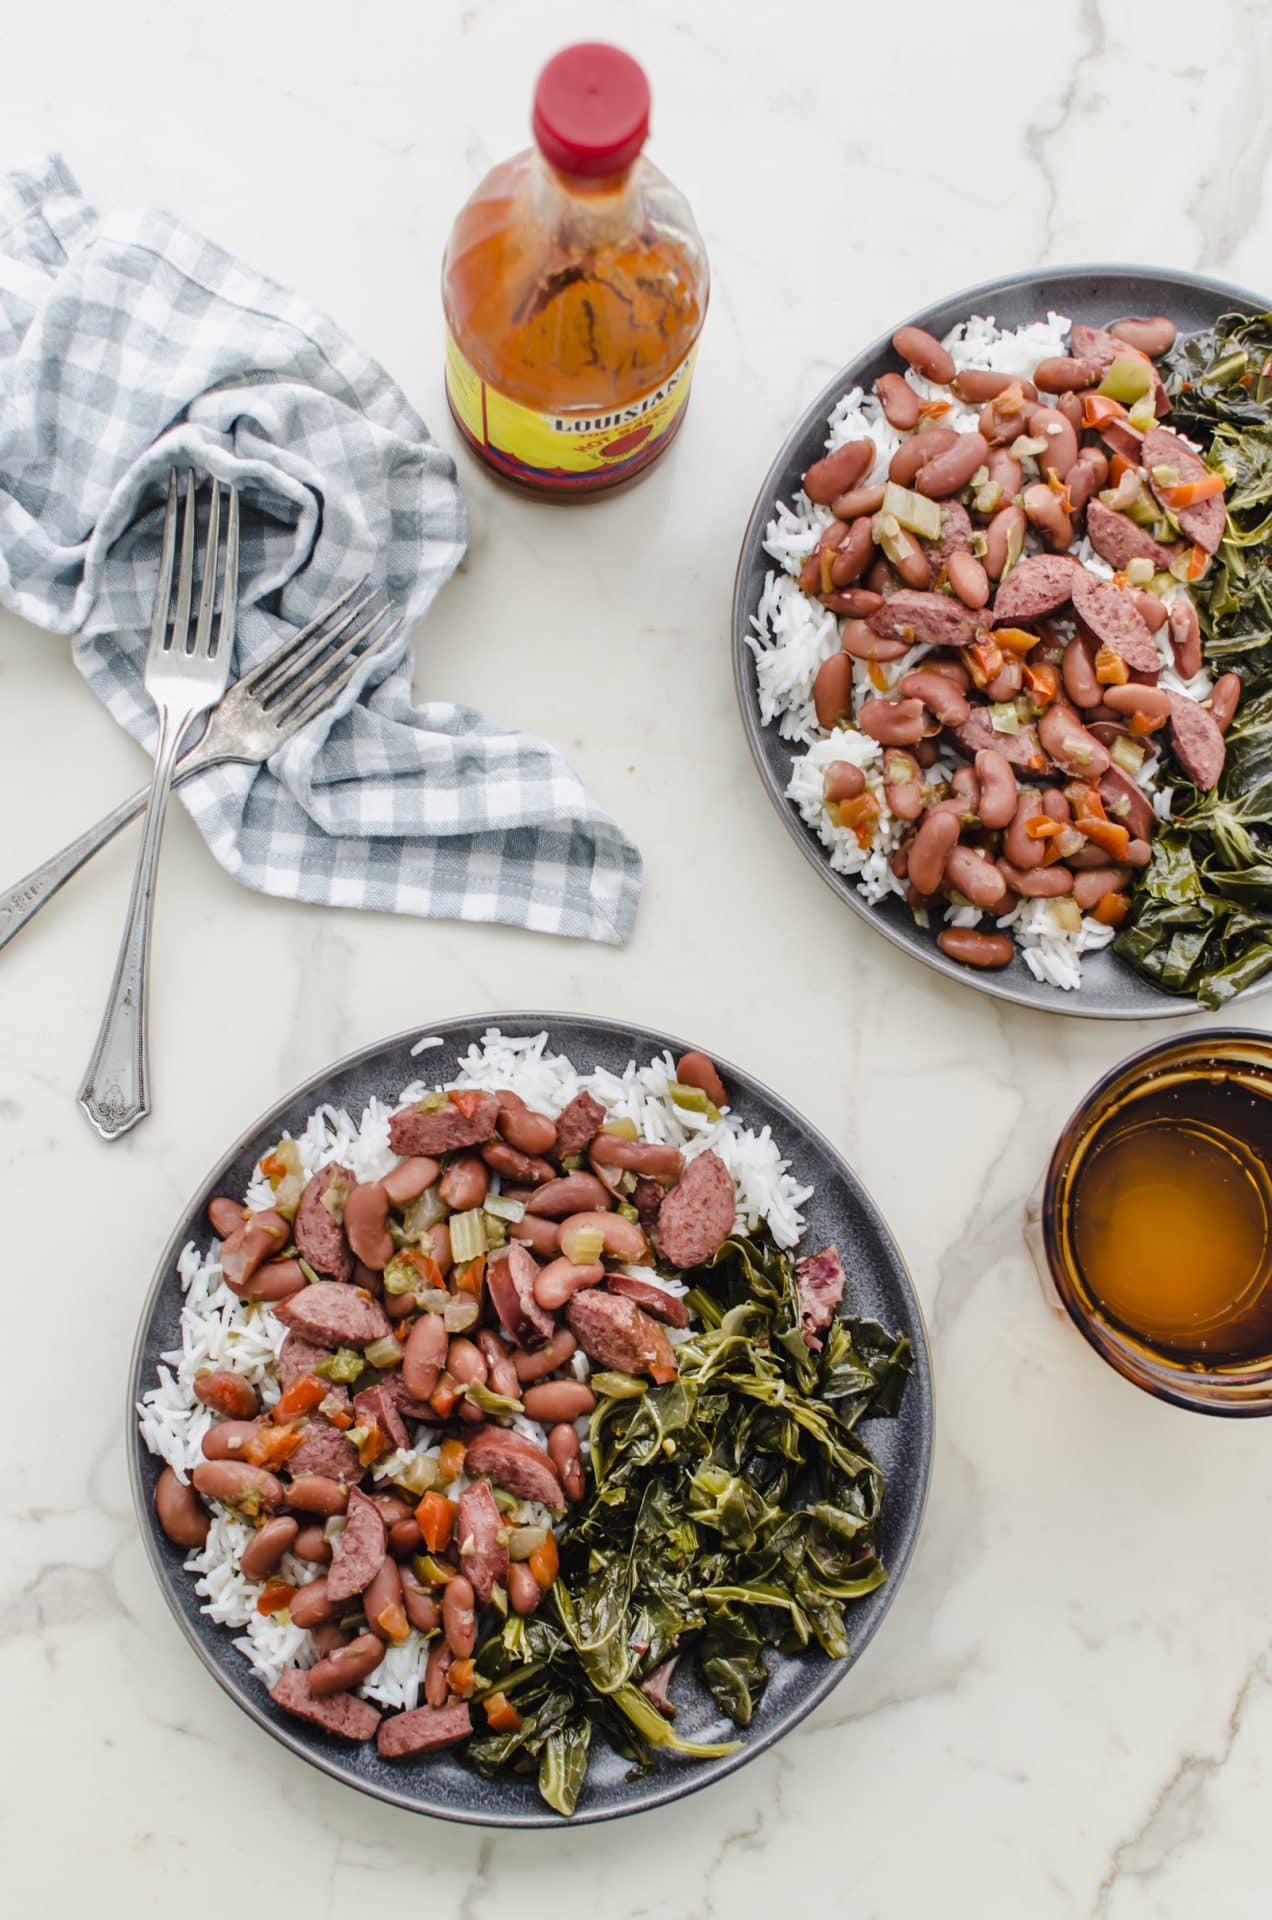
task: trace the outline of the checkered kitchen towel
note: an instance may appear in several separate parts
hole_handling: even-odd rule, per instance
[[[388,375],[322,314],[161,212],[133,208],[98,217],[57,156],[0,178],[0,599],[28,620],[73,637],[74,660],[95,693],[134,737],[153,745],[154,714],[140,684],[169,467],[192,463],[238,485],[244,506],[237,667],[243,671],[365,573],[383,582],[410,630],[456,567],[466,546],[466,512],[451,463]],[[517,924],[538,930],[621,943],[633,923],[642,878],[639,854],[549,745],[450,703],[411,704],[411,644],[407,637],[263,769],[225,765],[183,786],[181,794],[220,864],[249,886],[304,901]]]

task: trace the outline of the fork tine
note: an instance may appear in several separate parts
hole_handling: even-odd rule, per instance
[[[182,529],[181,558],[176,611],[168,650],[183,653],[187,651],[189,632],[189,620],[193,589],[194,554],[197,512],[195,480],[193,470],[188,470]]]
[[[234,644],[237,613],[239,550],[239,498],[236,487],[228,487],[228,511],[221,614],[217,642],[217,658],[227,657]]]
[[[332,703],[352,680],[371,654],[382,650],[401,631],[402,623],[400,619],[394,621],[374,643],[350,659],[333,681],[323,685],[299,711],[291,713],[281,728],[286,739],[306,724],[323,708]]]
[[[160,575],[153,611],[148,649],[153,652],[163,648],[168,622],[176,545],[178,485],[176,468],[170,471],[164,523]]]
[[[392,617],[391,609],[378,609],[373,616],[350,634],[296,685],[290,688],[271,716],[276,722],[284,720],[303,705],[314,690],[328,685],[340,663],[365,641],[360,658],[382,643],[385,634],[374,632],[381,622]]]
[[[312,619],[277,650],[242,677],[238,684],[247,691],[263,696],[265,692],[276,691],[287,674],[309,664],[356,613],[364,607],[378,590],[373,588],[332,627],[332,620],[368,582],[365,575]]]
[[[214,477],[212,482],[200,597],[193,652],[196,657],[208,658],[212,630],[213,614],[217,583],[220,522],[220,486]]]

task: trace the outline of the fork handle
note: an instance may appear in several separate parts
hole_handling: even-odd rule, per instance
[[[4,948],[34,917],[60,887],[123,828],[145,810],[151,791],[150,785],[143,786],[95,824],[0,894],[0,949]],[[173,774],[174,786],[216,763],[221,756],[204,753],[202,743],[198,743],[178,759]]]
[[[129,908],[105,1015],[79,1094],[80,1105],[100,1137],[111,1141],[133,1127],[149,1113],[148,954],[158,861],[166,807],[186,717],[176,723],[166,710],[161,710],[158,748]]]

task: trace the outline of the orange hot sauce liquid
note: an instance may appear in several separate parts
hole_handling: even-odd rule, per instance
[[[444,292],[447,319],[461,349],[483,378],[518,402],[545,412],[611,412],[648,393],[676,370],[694,344],[702,327],[701,269],[689,245],[645,219],[623,180],[586,183],[550,178],[541,196],[523,157],[495,170],[457,219],[448,251]],[[627,227],[628,212],[637,215],[637,226]]]
[[[1205,1074],[1147,1093],[1109,1117],[1080,1167],[1072,1205],[1073,1242],[1084,1286],[1111,1320],[1176,1360],[1203,1367],[1272,1356],[1272,1093],[1227,1076]]]

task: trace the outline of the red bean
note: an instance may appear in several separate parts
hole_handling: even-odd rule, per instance
[[[1151,633],[1157,633],[1167,623],[1168,615],[1167,609],[1157,595],[1145,589],[1132,589],[1131,596],[1133,602]]]
[[[492,1329],[484,1328],[477,1333],[477,1343],[487,1363],[489,1381],[494,1390],[509,1399],[520,1399],[520,1385],[508,1346]]]
[[[1013,699],[1023,685],[1023,663],[1019,656],[1007,652],[998,673],[986,684],[985,691],[987,698],[992,702],[1004,702]]]
[[[826,768],[823,786],[823,798],[828,803],[834,803],[859,797],[865,791],[866,783],[864,772],[848,761],[834,761]]]
[[[345,1646],[338,1648],[318,1661],[308,1669],[309,1692],[316,1697],[324,1697],[353,1688],[369,1677],[381,1663],[385,1654],[384,1644],[375,1634],[367,1632],[358,1635]]]
[[[528,1417],[550,1425],[574,1420],[593,1411],[596,1402],[594,1393],[583,1383],[563,1380],[546,1382],[528,1387],[523,1395],[525,1412]]]
[[[336,1479],[321,1475],[302,1475],[292,1480],[287,1490],[286,1499],[288,1506],[297,1511],[320,1514],[329,1517],[344,1512],[348,1504],[348,1489]]]
[[[1014,892],[1025,898],[1045,898],[1058,897],[1072,891],[1074,882],[1072,873],[1066,865],[1059,863],[1027,870],[1016,867],[1001,856],[997,864],[1004,879]]]
[[[914,484],[918,491],[930,498],[945,499],[961,490],[987,461],[989,446],[978,432],[959,434],[955,444],[926,461],[916,475]]]
[[[1171,711],[1171,696],[1164,688],[1134,683],[1110,686],[1103,689],[1105,704],[1118,714],[1130,716],[1141,714],[1151,719],[1162,720],[1169,718]]]
[[[499,1094],[500,1109],[497,1123],[500,1131],[511,1146],[533,1158],[554,1152],[556,1145],[556,1124],[548,1115],[528,1108],[518,1095],[504,1089]]]
[[[157,1518],[167,1538],[176,1546],[189,1550],[204,1546],[210,1527],[210,1517],[194,1488],[179,1479],[171,1467],[165,1465],[155,1486],[154,1501]]]
[[[921,402],[918,394],[899,372],[887,372],[874,382],[874,390],[884,414],[890,425],[903,433],[915,428],[919,420]]]
[[[226,1196],[216,1196],[208,1202],[207,1212],[213,1231],[223,1241],[245,1224],[246,1210],[240,1203]]]
[[[300,1529],[295,1538],[293,1550],[297,1558],[316,1564],[328,1564],[332,1557],[332,1548],[321,1524],[311,1524]]]
[[[551,1427],[548,1437],[548,1452],[568,1500],[575,1504],[582,1499],[587,1488],[578,1435],[572,1424],[562,1423]]]
[[[837,497],[832,506],[832,511],[837,518],[846,521],[852,521],[864,516],[871,516],[882,507],[885,489],[882,483],[853,488]]]
[[[973,906],[986,910],[994,910],[999,907],[1006,890],[1005,880],[991,862],[969,847],[955,845],[947,859],[944,876],[946,885],[965,897]]]
[[[1032,401],[1037,399],[1037,388],[1032,382],[1020,380],[1019,376],[987,369],[969,368],[958,371],[951,383],[954,391],[965,404],[978,406],[997,398],[1009,388],[1018,384],[1022,387],[1025,399]]]
[[[381,1182],[370,1182],[355,1186],[346,1201],[343,1222],[350,1246],[357,1260],[374,1273],[380,1273],[394,1256],[394,1243],[387,1230],[389,1195]]]
[[[1099,362],[1091,359],[1068,356],[1054,356],[1042,360],[1035,369],[1034,380],[1040,391],[1054,394],[1085,389],[1098,384],[1102,374]]]
[[[542,1348],[534,1352],[516,1350],[512,1357],[518,1379],[523,1385],[542,1378],[560,1369],[575,1352],[577,1343],[573,1334],[568,1328],[559,1328]]]
[[[540,1270],[534,1281],[534,1296],[537,1303],[547,1311],[556,1311],[564,1307],[575,1292],[598,1285],[604,1280],[606,1271],[601,1262],[576,1263],[562,1256]]]
[[[322,1577],[304,1584],[294,1595],[288,1608],[293,1625],[305,1630],[328,1621],[333,1617],[337,1605],[328,1596],[326,1578]]]
[[[981,562],[973,554],[956,549],[949,555],[945,564],[949,582],[959,599],[970,608],[978,610],[987,604],[990,592],[989,578]]]
[[[1015,772],[1011,764],[998,748],[979,749],[975,757],[975,770],[980,786],[979,812],[982,825],[988,829],[997,830],[1006,827],[1015,814],[1017,802],[1017,782]]]
[[[1165,316],[1142,317],[1132,316],[1113,323],[1107,331],[1138,351],[1154,359],[1167,352],[1174,343],[1177,331],[1174,322]]]
[[[1087,780],[1098,780],[1108,769],[1110,762],[1108,751],[1090,734],[1067,705],[1057,702],[1046,710],[1039,721],[1038,732],[1042,746],[1066,773]],[[1105,689],[1106,699],[1112,689]]]
[[[407,1563],[399,1568],[404,1607],[410,1624],[422,1633],[431,1635],[440,1624],[440,1606],[434,1595],[419,1579],[411,1565]]]
[[[900,750],[890,750],[885,756],[883,778],[885,794],[890,809],[898,818],[908,821],[918,820],[926,803],[919,765],[912,755]]]
[[[1076,903],[1084,912],[1093,909],[1107,893],[1123,893],[1131,877],[1130,865],[1108,865],[1080,872],[1074,876],[1073,892]]]
[[[309,1284],[298,1260],[272,1260],[260,1266],[243,1288],[243,1296],[255,1301],[275,1303],[291,1296]]]
[[[450,1339],[446,1365],[446,1370],[454,1380],[465,1386],[474,1383],[485,1384],[488,1376],[487,1364],[478,1346],[473,1342],[462,1337]]]
[[[864,703],[858,715],[858,721],[863,731],[883,745],[912,745],[923,737],[926,724],[923,703],[916,698],[898,699],[870,699]]]
[[[948,957],[965,964],[985,969],[1004,967],[1011,962],[1014,950],[1012,939],[1004,934],[987,934],[971,928],[946,927],[937,934],[937,944]]]
[[[452,1160],[442,1175],[438,1190],[440,1199],[455,1211],[461,1212],[480,1207],[489,1189],[489,1169],[477,1153],[463,1153]]]
[[[446,1676],[454,1658],[449,1647],[444,1639],[438,1639],[431,1648],[426,1662],[424,1688],[426,1704],[435,1708],[445,1706],[449,1698],[449,1690]]]
[[[421,1551],[423,1547],[423,1537],[418,1522],[412,1519],[398,1521],[388,1528],[388,1543],[390,1551],[396,1559],[401,1560]]]
[[[926,378],[937,384],[947,385],[955,378],[956,366],[950,354],[934,336],[918,326],[908,325],[897,330],[892,337],[892,344],[897,353]]]
[[[927,461],[954,445],[960,436],[954,429],[937,427],[922,429],[903,442],[892,457],[888,468],[889,479],[903,486],[909,487],[920,469]]]
[[[295,1541],[299,1530],[297,1521],[289,1516],[280,1516],[269,1521],[255,1533],[243,1550],[240,1559],[240,1568],[245,1577],[254,1582],[262,1581],[276,1569]]]
[[[452,1654],[457,1658],[467,1658],[473,1651],[476,1639],[475,1596],[470,1580],[461,1575],[454,1578],[446,1584],[441,1603],[443,1632]]]
[[[538,1583],[528,1564],[524,1562],[514,1562],[509,1566],[507,1584],[508,1600],[514,1614],[523,1617],[535,1613],[543,1597]]]
[[[827,731],[832,730],[840,720],[850,717],[852,710],[852,663],[849,657],[841,651],[827,659],[819,669],[813,683],[813,699],[819,725]]]
[[[193,1469],[192,1476],[195,1487],[208,1498],[252,1514],[264,1507],[272,1509],[283,1505],[284,1495],[282,1484],[274,1475],[259,1467],[239,1460],[203,1461]]]
[[[845,534],[830,566],[830,578],[835,587],[844,587],[857,582],[873,560],[875,549],[871,518],[863,517],[848,523],[835,522],[846,526]]]
[[[1028,430],[1030,437],[1043,439],[1046,444],[1036,457],[1044,475],[1053,475],[1062,482],[1076,461],[1078,454],[1078,438],[1073,425],[1064,411],[1057,407],[1039,406],[1031,411],[1028,417]]]
[[[402,1581],[397,1563],[392,1557],[386,1557],[363,1594],[363,1609],[369,1629],[383,1639],[397,1641],[406,1637],[401,1629],[405,1616]]]
[[[1079,635],[1069,642],[1065,649],[1062,664],[1062,677],[1065,690],[1075,706],[1081,708],[1093,708],[1102,704],[1105,690],[1097,678],[1090,644]]]
[[[944,674],[925,667],[919,667],[903,675],[899,683],[899,692],[908,701],[917,700],[927,707],[941,724],[947,726],[960,726],[968,719],[970,711],[968,702],[961,690]]]
[[[193,1385],[194,1396],[204,1405],[233,1419],[250,1421],[258,1412],[258,1400],[254,1389],[241,1375],[227,1369],[206,1371],[196,1376]]]
[[[1046,840],[1030,838],[1026,830],[1029,821],[1046,816],[1043,801],[1036,790],[1026,789],[1020,793],[1014,816],[1006,829],[1004,844],[1006,854],[1015,867],[1022,869],[1040,867],[1046,855]]]
[[[446,1332],[440,1314],[423,1313],[412,1328],[403,1349],[402,1362],[402,1377],[409,1396],[418,1401],[426,1401],[435,1390],[440,1372],[445,1363],[448,1344]]]
[[[1027,399],[1019,383],[1012,383],[982,408],[978,417],[978,430],[990,446],[1010,445],[1025,432]]]
[[[1027,487],[1021,497],[1021,504],[1030,523],[1042,534],[1047,545],[1054,551],[1064,552],[1072,541],[1072,521],[1065,509],[1062,496],[1041,480]]]
[[[1221,732],[1226,731],[1236,711],[1242,692],[1242,683],[1240,675],[1234,671],[1223,675],[1216,681],[1210,700],[1210,711]]]
[[[1202,663],[1202,645],[1199,618],[1195,604],[1189,595],[1180,595],[1172,602],[1168,615],[1170,635],[1176,669],[1184,679],[1191,678],[1200,670]]]
[[[934,894],[940,885],[949,853],[959,838],[960,821],[952,812],[929,809],[918,828],[909,852],[909,875],[913,884],[922,895]]]
[[[803,489],[811,502],[828,505],[839,495],[857,485],[873,464],[876,450],[873,441],[867,437],[850,441],[813,464],[803,476]]]
[[[1069,495],[1069,511],[1074,517],[1083,510],[1098,491],[1106,485],[1108,474],[1108,460],[1097,448],[1089,447],[1080,450],[1078,457],[1065,482]]]
[[[990,521],[986,530],[985,566],[992,579],[999,582],[1021,552],[1027,523],[1022,507],[1014,503],[1000,509]]]
[[[440,1170],[439,1162],[429,1157],[418,1156],[404,1160],[383,1179],[382,1184],[393,1206],[403,1208],[421,1196],[437,1180]]]

